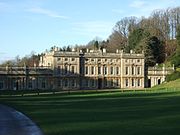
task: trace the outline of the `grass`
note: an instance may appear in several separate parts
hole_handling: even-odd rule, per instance
[[[47,95],[32,96],[18,97],[0,97],[0,102],[9,105],[26,114],[36,122],[42,129],[45,135],[122,135],[179,135],[180,127],[180,90],[177,89],[175,90],[170,87],[168,91],[164,90],[158,91],[142,91],[120,92],[90,92],[65,94]]]

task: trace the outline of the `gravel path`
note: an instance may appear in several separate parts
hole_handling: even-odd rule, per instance
[[[17,111],[12,108],[9,107],[4,105],[0,105],[0,135],[43,135],[43,134],[39,127],[26,116],[20,112]]]

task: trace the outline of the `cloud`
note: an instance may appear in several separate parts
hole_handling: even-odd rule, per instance
[[[35,8],[31,8],[27,11],[34,13],[45,15],[53,18],[67,19],[68,19],[70,18],[66,16],[60,15],[56,12],[46,9],[38,7],[33,7]]]
[[[71,24],[73,25],[72,31],[77,34],[85,36],[96,37],[94,36],[99,36],[103,38],[106,38],[111,34],[112,28],[114,24],[115,23],[110,22],[98,21],[90,21],[86,22],[79,22]]]

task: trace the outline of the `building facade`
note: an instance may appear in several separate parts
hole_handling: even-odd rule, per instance
[[[40,57],[39,66],[31,67],[23,66],[25,67],[12,67],[0,68],[0,89],[4,90],[5,89],[23,90],[24,89],[47,89],[66,90],[70,89],[74,90],[79,89],[102,89],[111,88],[134,89],[143,89],[146,85],[150,87],[163,82],[165,80],[165,76],[173,70],[166,71],[165,68],[159,72],[161,74],[157,74],[155,67],[154,70],[148,69],[148,75],[145,71],[144,54],[137,54],[132,51],[129,53],[124,53],[123,50],[117,50],[116,53],[107,53],[105,49],[101,50],[91,50],[87,49],[86,52],[73,50],[69,52],[60,51],[57,47],[54,47],[52,51],[46,52]]]

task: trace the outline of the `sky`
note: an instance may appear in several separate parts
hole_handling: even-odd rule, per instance
[[[165,9],[169,7],[175,7],[180,6],[180,0],[0,0],[0,62],[15,58],[17,56],[22,57],[29,54],[33,51],[37,54],[41,53],[53,46],[57,46],[62,47],[68,45],[76,45],[74,44],[82,45],[86,44],[90,41],[97,37],[103,40],[107,39],[112,32],[112,29],[116,23],[118,21],[125,17],[134,16],[139,17],[143,16],[148,17],[154,9]]]

